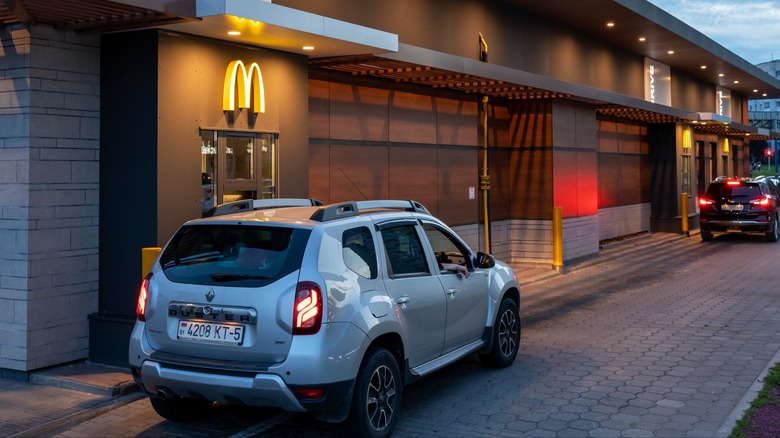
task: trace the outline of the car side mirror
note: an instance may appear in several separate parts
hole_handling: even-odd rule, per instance
[[[495,266],[495,258],[491,254],[480,252],[478,252],[476,259],[476,267],[482,269],[487,269],[491,268]]]

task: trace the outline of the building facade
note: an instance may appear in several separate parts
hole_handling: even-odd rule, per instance
[[[0,368],[4,376],[24,378],[29,371],[81,359],[124,366],[142,272],[141,249],[161,246],[182,222],[199,217],[213,205],[249,197],[311,197],[326,203],[377,198],[416,199],[455,228],[468,243],[508,261],[546,263],[553,261],[553,211],[562,212],[564,261],[597,254],[600,241],[639,232],[682,232],[685,222],[697,226],[695,197],[714,176],[749,173],[749,138],[777,139],[777,130],[749,126],[747,103],[753,88],[780,99],[780,83],[649,3],[601,0],[577,6],[558,0],[541,2],[457,0],[400,1],[190,0],[152,10],[133,1],[104,2],[117,16],[108,18],[81,1],[79,18],[66,7],[52,18],[22,0],[13,11],[0,6],[2,51],[0,57],[0,208],[2,216],[0,260]]]

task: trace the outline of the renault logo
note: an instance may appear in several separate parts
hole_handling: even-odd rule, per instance
[[[238,93],[238,108],[250,108],[250,102],[255,113],[265,113],[265,101],[263,80],[259,65],[255,62],[251,63],[248,70],[241,60],[236,60],[230,62],[226,70],[223,91],[223,111],[234,111],[236,106],[236,93]]]
[[[213,288],[210,288],[205,295],[206,298],[208,302],[210,302],[214,299],[215,295]]]

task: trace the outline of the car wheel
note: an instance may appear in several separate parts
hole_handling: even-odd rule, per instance
[[[398,365],[395,358],[387,349],[377,348],[369,351],[358,373],[348,424],[352,436],[357,436],[377,438],[390,436],[396,424],[400,409],[402,390],[402,381]]]
[[[478,355],[484,365],[503,368],[512,364],[516,357],[519,349],[520,335],[521,331],[519,313],[517,306],[513,300],[509,298],[504,298],[499,308],[493,328],[492,341],[492,349],[487,353]]]
[[[169,420],[179,422],[186,422],[195,420],[202,417],[210,409],[212,402],[207,400],[203,400],[188,398],[176,397],[165,399],[158,397],[151,397],[150,399],[152,406],[159,416]]]
[[[700,233],[701,237],[703,241],[709,241],[713,240],[713,235],[711,231],[707,230],[701,230]]]
[[[766,233],[766,237],[765,237],[768,242],[776,242],[780,236],[780,231],[777,217],[773,222],[772,229]]]

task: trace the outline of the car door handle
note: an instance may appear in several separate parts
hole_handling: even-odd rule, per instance
[[[406,307],[406,304],[412,299],[408,296],[401,296],[403,297],[399,297],[395,302],[396,304],[401,306],[402,309]]]
[[[457,288],[446,289],[446,293],[450,298],[454,298],[455,294],[461,291],[459,290],[461,289]]]

